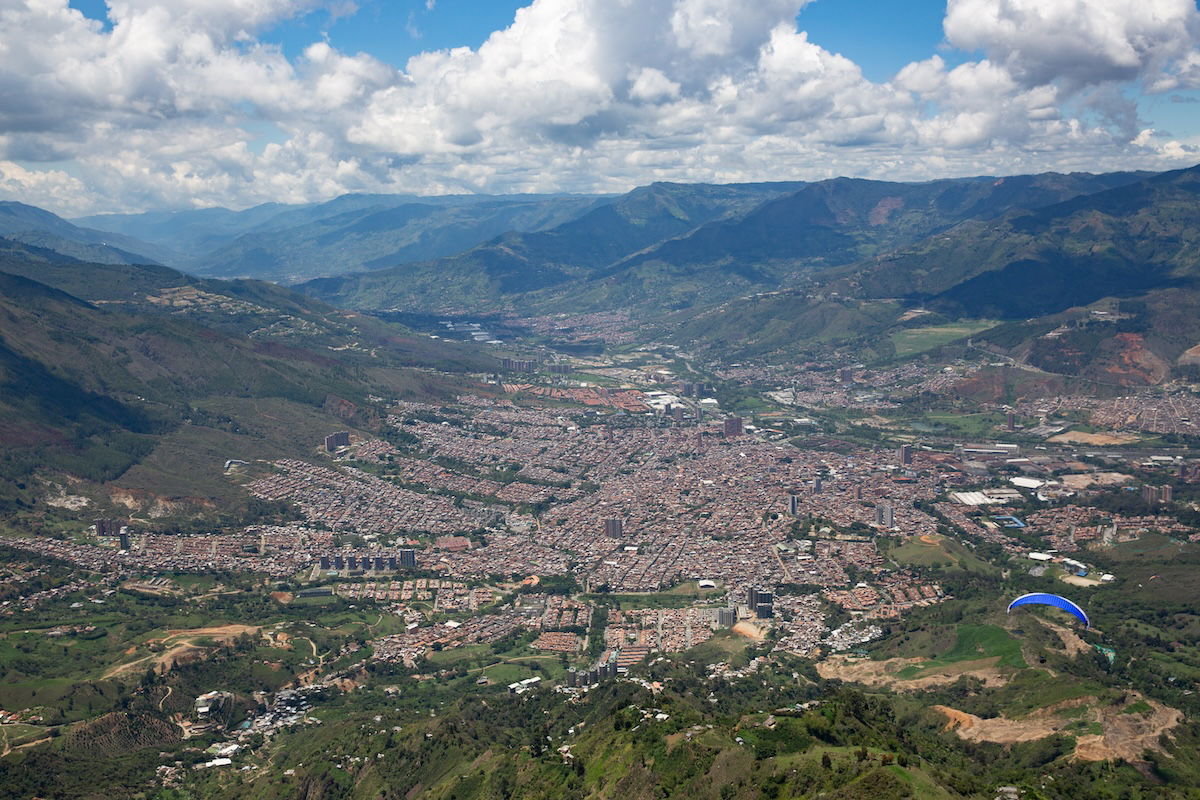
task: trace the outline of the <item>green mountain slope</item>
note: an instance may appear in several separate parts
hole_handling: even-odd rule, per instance
[[[1200,274],[1200,167],[1158,175],[1033,210],[1014,210],[993,219],[966,221],[895,253],[808,275],[798,290],[753,295],[668,318],[662,334],[693,347],[708,347],[742,358],[841,348],[875,358],[895,354],[894,338],[915,327],[930,337],[958,329],[961,340],[981,327],[979,320],[1019,320],[977,337],[993,349],[1049,371],[1123,385],[1154,384],[1193,370],[1191,349],[1200,344],[1200,327],[1186,310],[1197,308]],[[1109,297],[1126,298],[1117,310],[1088,306]],[[920,317],[907,313],[923,306]]]
[[[134,482],[140,491],[186,495],[204,502],[230,500],[228,482],[214,481],[227,458],[277,457],[310,450],[324,430],[371,423],[371,395],[426,397],[457,390],[461,382],[448,373],[488,369],[493,362],[463,347],[418,337],[402,327],[332,309],[276,286],[253,282],[197,281],[164,268],[17,259],[18,247],[11,244],[0,265],[0,431],[7,442],[0,460],[0,505],[31,504],[38,491],[36,476],[70,475],[97,484],[123,485],[121,480],[146,458],[172,480],[167,487],[143,476]]]
[[[1017,318],[1051,313],[1113,294],[1131,294],[1200,277],[1200,167],[1161,174],[1137,183],[1026,212],[1015,212],[991,223],[970,222],[893,257],[866,266],[845,283],[868,296],[908,296],[969,315]]]

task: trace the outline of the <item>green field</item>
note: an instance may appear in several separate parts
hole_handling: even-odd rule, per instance
[[[686,651],[687,658],[703,664],[710,664],[725,661],[735,668],[740,668],[750,661],[746,651],[752,643],[751,640],[729,631],[718,631],[708,640]]]
[[[956,641],[950,649],[921,664],[910,666],[896,674],[903,679],[912,679],[932,669],[942,669],[960,662],[991,658],[999,658],[998,665],[1023,670],[1027,665],[1022,655],[1020,642],[1012,637],[1006,630],[996,625],[959,624],[956,629]]]
[[[907,328],[896,331],[890,336],[897,357],[905,357],[922,353],[993,327],[997,324],[993,321],[981,320],[966,320],[955,323],[937,326]]]
[[[994,437],[1001,428],[1005,419],[1004,415],[997,413],[930,413],[920,418],[908,421],[922,424],[929,432],[955,436],[960,436],[974,438]]]
[[[981,559],[959,542],[938,535],[934,544],[914,536],[888,552],[890,558],[901,565],[923,567],[940,566],[952,569],[987,574],[996,572],[995,568]]]

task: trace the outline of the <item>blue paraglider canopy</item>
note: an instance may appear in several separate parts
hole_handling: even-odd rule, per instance
[[[1031,604],[1053,606],[1068,612],[1080,620],[1086,627],[1090,628],[1090,622],[1085,612],[1075,603],[1061,596],[1045,593],[1030,593],[1018,597],[1009,604],[1008,609],[1009,614],[1014,607]]]

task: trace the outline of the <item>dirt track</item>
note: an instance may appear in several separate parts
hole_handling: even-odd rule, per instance
[[[222,643],[228,643],[245,633],[258,633],[261,629],[256,626],[231,624],[227,625],[192,629],[169,629],[164,636],[146,640],[146,644],[155,643],[168,644],[174,640],[183,640],[171,646],[161,654],[146,656],[133,661],[111,667],[103,674],[102,679],[109,679],[134,670],[151,661],[156,670],[162,673],[167,672],[176,665],[194,660],[202,656],[204,648],[194,643],[194,639],[209,638]]]
[[[889,688],[898,691],[910,691],[953,683],[965,675],[979,678],[988,687],[999,687],[1005,685],[1009,679],[998,669],[998,657],[966,661],[928,670],[918,677],[905,679],[896,674],[910,666],[918,666],[928,663],[923,658],[895,658],[882,661],[838,655],[834,655],[816,665],[820,677],[860,683],[868,686]]]
[[[1074,758],[1086,761],[1099,761],[1121,759],[1132,762],[1142,761],[1147,750],[1163,751],[1159,738],[1183,721],[1183,713],[1132,692],[1123,704],[1088,709],[1080,719],[1099,724],[1104,733],[1077,736]],[[1058,712],[1095,703],[1096,697],[1084,697],[1062,702],[1034,712],[1020,719],[997,718],[983,719],[963,711],[944,706],[931,707],[947,718],[946,729],[955,731],[960,738],[970,741],[1009,744],[1034,740],[1064,731],[1076,720],[1063,716]],[[1147,703],[1152,710],[1147,713],[1127,713],[1128,706],[1140,701]]]

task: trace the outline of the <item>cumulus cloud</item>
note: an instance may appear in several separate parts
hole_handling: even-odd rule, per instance
[[[803,31],[803,0],[535,0],[480,46],[421,53],[399,67],[316,40],[292,60],[260,38],[277,23],[323,6],[332,16],[355,13],[348,0],[109,0],[110,30],[70,9],[65,0],[11,0],[0,7],[0,194],[70,212],[317,199],[349,191],[614,191],[656,179],[720,181],[826,177],[838,174],[907,178],[1047,169],[1173,166],[1194,155],[1193,145],[1148,134],[1125,87],[1136,84],[1144,92],[1180,91],[1200,86],[1200,23],[1192,0],[1144,0],[1136,6],[1113,0],[950,0],[944,22],[949,45],[980,56],[952,66],[939,55],[906,66],[889,82],[868,81],[854,62],[823,48]]]
[[[1200,12],[1192,0],[974,0],[949,0],[944,27],[948,42],[964,50],[982,50],[988,58],[1000,64],[1026,87],[1059,81],[1073,90],[1103,82],[1143,80],[1149,91],[1165,91],[1183,86],[1196,87],[1200,62]]]

